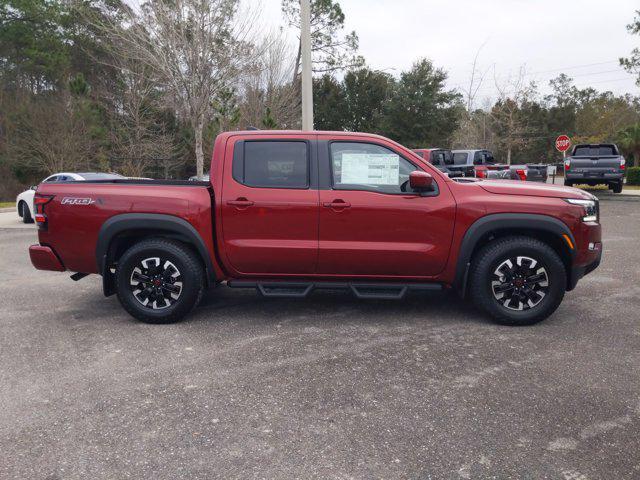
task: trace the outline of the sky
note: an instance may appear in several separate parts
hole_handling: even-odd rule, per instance
[[[474,58],[479,49],[478,71],[486,73],[476,102],[486,97],[493,98],[496,94],[495,83],[504,84],[524,67],[527,80],[535,80],[544,94],[548,89],[548,80],[563,72],[572,77],[577,87],[591,86],[599,90],[610,90],[618,94],[629,93],[640,96],[640,88],[634,84],[634,76],[625,72],[619,65],[618,58],[629,54],[634,47],[640,47],[640,36],[631,36],[625,28],[633,19],[635,10],[640,10],[640,0],[338,0],[346,16],[346,31],[355,30],[360,40],[360,51],[370,67],[398,75],[401,71],[409,69],[417,58],[426,57],[449,73],[448,87],[467,88]],[[279,0],[262,0],[263,19],[271,27],[283,25]]]

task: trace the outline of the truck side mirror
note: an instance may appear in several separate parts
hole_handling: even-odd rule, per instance
[[[431,191],[433,187],[433,177],[429,173],[422,171],[417,170],[411,172],[409,176],[409,184],[412,190],[419,192]]]

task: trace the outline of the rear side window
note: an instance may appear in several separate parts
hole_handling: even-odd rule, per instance
[[[290,188],[305,189],[309,187],[309,159],[307,142],[299,141],[246,141],[236,145],[236,148],[243,148],[243,155],[234,155],[233,177],[238,182],[251,187],[280,188]]]
[[[453,163],[457,165],[463,165],[467,163],[467,153],[454,153],[453,156]]]

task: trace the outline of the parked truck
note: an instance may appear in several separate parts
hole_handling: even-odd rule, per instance
[[[596,185],[606,185],[615,193],[622,193],[626,163],[615,144],[578,144],[573,149],[571,155],[564,160],[565,176],[565,186],[572,186],[577,184]]]
[[[566,291],[574,289],[579,279],[599,265],[602,248],[597,197],[578,189],[521,182],[479,181],[456,182],[407,148],[383,137],[365,133],[274,131],[225,132],[216,137],[208,182],[127,180],[44,183],[37,187],[34,201],[39,243],[28,248],[32,263],[38,270],[71,271],[74,281],[88,274],[101,274],[104,295],[116,294],[124,309],[141,322],[166,323],[181,320],[197,305],[205,290],[223,283],[232,288],[254,288],[266,297],[304,297],[316,289],[344,289],[361,298],[401,298],[409,291],[453,290],[501,323],[523,325],[539,322],[557,309]]]
[[[462,176],[469,177],[496,179],[505,179],[527,181],[534,181],[544,183],[547,181],[547,165],[543,164],[514,164],[510,165],[506,164],[496,163],[492,152],[488,150],[453,150],[453,165],[448,167],[452,172],[461,172]]]
[[[421,157],[432,164],[439,170],[451,178],[462,177],[465,175],[460,171],[455,171],[449,168],[449,167],[453,165],[453,154],[450,150],[439,148],[426,148],[424,149],[414,149],[413,151]]]

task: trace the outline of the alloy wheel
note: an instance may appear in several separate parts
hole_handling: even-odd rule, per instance
[[[491,284],[492,291],[495,299],[505,308],[518,311],[528,310],[537,306],[549,292],[549,279],[546,269],[533,258],[525,256],[517,256],[508,258],[500,263],[493,273]]]
[[[168,308],[178,300],[182,292],[182,276],[179,270],[171,261],[157,257],[150,257],[140,261],[138,265],[134,268],[130,277],[130,285],[134,298],[144,307],[156,310]]]

